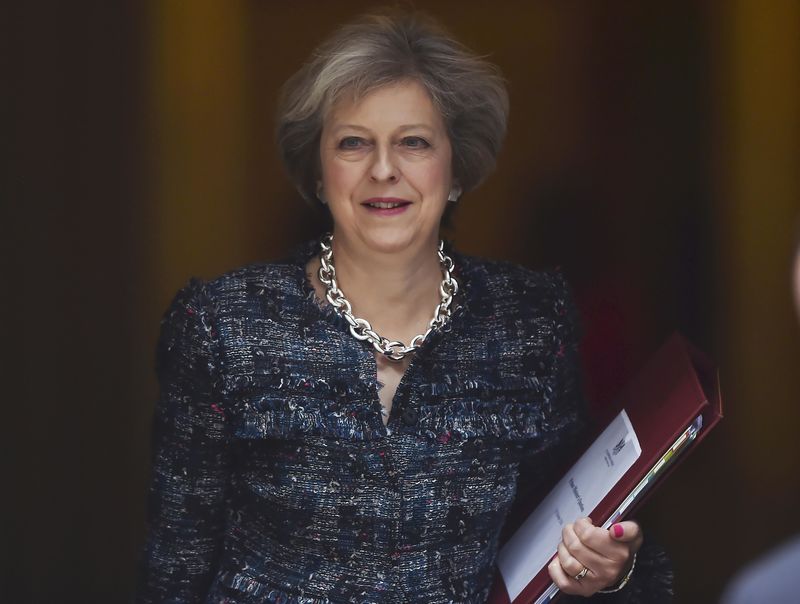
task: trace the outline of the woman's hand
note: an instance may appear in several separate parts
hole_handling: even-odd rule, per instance
[[[607,530],[594,526],[590,518],[580,518],[576,522],[565,525],[562,531],[562,541],[558,547],[558,553],[547,567],[552,580],[563,593],[588,597],[601,590],[617,584],[627,573],[632,563],[634,554],[641,546],[643,538],[640,526],[634,521],[625,521],[614,524]]]

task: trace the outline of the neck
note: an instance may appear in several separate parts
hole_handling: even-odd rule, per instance
[[[413,336],[426,330],[440,299],[439,288],[442,278],[441,268],[436,251],[438,244],[436,240],[398,252],[379,252],[364,250],[342,238],[334,238],[333,249],[337,280],[340,288],[352,305],[354,315],[368,320],[379,334],[392,340],[398,340],[408,344]]]

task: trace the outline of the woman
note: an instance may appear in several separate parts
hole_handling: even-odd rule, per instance
[[[193,278],[176,296],[163,319],[156,361],[161,388],[156,414],[148,536],[136,602],[282,603],[363,602],[486,602],[492,582],[496,552],[507,535],[500,533],[514,503],[528,506],[577,444],[585,412],[579,391],[574,310],[562,275],[464,256],[438,242],[438,230],[446,210],[490,172],[505,132],[508,103],[505,89],[496,71],[419,16],[368,17],[337,31],[286,85],[277,134],[288,170],[303,196],[326,207],[333,222],[332,235],[300,246],[286,262],[245,266],[206,283]],[[644,546],[638,523],[621,522],[608,532],[583,519],[564,528],[564,539],[547,570],[563,592],[613,601],[654,602],[667,600],[672,589],[668,563],[656,547]]]

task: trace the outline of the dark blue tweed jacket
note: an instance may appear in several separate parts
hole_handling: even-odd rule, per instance
[[[381,419],[375,359],[370,346],[353,338],[330,305],[319,303],[303,269],[317,247],[309,241],[283,262],[250,264],[207,282],[192,278],[177,294],[162,319],[156,365],[160,386],[153,431],[153,467],[148,507],[148,530],[135,599],[137,603],[289,604],[356,603],[484,603],[490,590],[497,548],[506,537],[502,529],[512,507],[534,503],[564,458],[572,454],[585,422],[579,379],[575,317],[567,286],[559,272],[536,272],[508,263],[487,261],[450,251],[461,288],[455,299],[456,309],[446,328],[431,335],[416,354],[398,387],[387,425]],[[667,602],[672,588],[669,562],[657,547],[645,544],[631,583],[618,594],[594,598],[617,602]]]

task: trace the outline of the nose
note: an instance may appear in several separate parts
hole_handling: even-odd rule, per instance
[[[393,183],[397,181],[399,177],[399,171],[390,150],[386,147],[382,147],[377,149],[374,155],[372,164],[370,167],[370,179],[374,182],[386,182]]]

